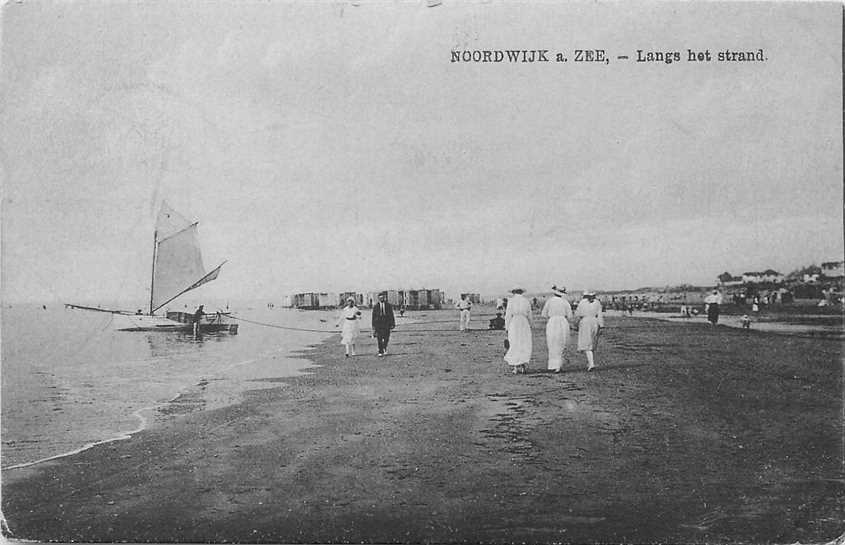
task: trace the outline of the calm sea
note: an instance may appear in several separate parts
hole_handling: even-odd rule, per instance
[[[308,361],[291,358],[291,353],[326,339],[334,330],[333,314],[282,309],[252,308],[235,309],[236,315],[256,321],[292,327],[325,330],[321,333],[291,331],[240,322],[239,334],[206,335],[199,339],[187,334],[156,332],[126,332],[113,330],[110,314],[65,309],[55,304],[44,309],[41,305],[5,305],[2,309],[2,421],[2,447],[0,461],[4,470],[77,451],[99,442],[113,440],[188,411],[217,408],[238,402],[244,391],[280,386],[269,379],[296,375],[308,366]]]

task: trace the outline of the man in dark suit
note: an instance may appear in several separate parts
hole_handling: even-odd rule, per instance
[[[384,293],[378,295],[378,302],[374,307],[372,313],[372,328],[378,343],[378,356],[381,357],[386,353],[390,335],[390,331],[395,328],[395,319],[392,305],[386,301],[386,297]]]

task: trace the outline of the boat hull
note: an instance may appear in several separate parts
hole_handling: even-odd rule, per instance
[[[120,331],[145,331],[194,333],[193,315],[178,312],[176,313],[168,313],[167,317],[152,315],[115,315],[114,329]],[[203,317],[199,324],[198,333],[224,332],[237,335],[238,323],[231,323],[230,315],[220,314],[210,314]]]

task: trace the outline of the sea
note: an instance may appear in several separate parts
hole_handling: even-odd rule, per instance
[[[296,352],[323,341],[336,331],[334,312],[273,308],[259,304],[231,309],[240,320],[238,334],[220,333],[196,337],[188,333],[115,331],[112,314],[68,309],[55,304],[4,304],[0,316],[0,405],[0,469],[12,469],[79,452],[94,445],[126,438],[145,428],[192,411],[213,409],[238,403],[247,390],[285,387],[278,379],[309,372],[310,362],[294,357]]]

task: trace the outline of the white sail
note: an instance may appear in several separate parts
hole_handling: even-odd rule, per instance
[[[197,223],[192,223],[169,207],[166,203],[162,203],[156,226],[156,245],[151,302],[154,311],[181,294],[216,278],[220,267],[218,267],[209,273],[204,269],[197,231]]]

